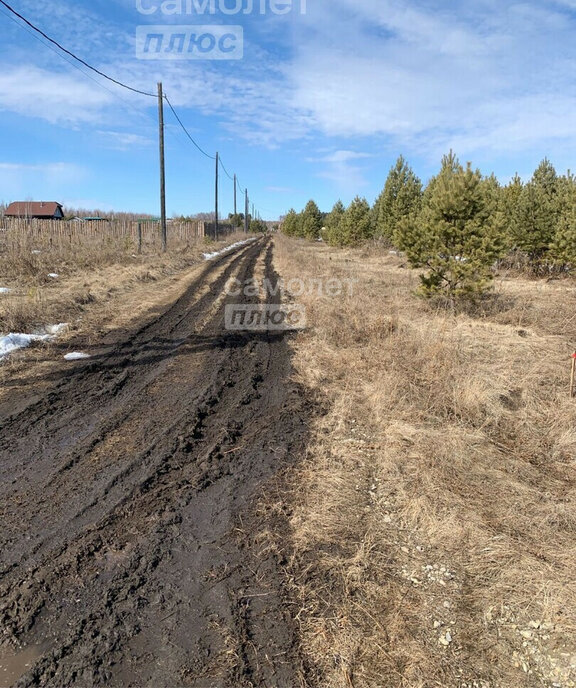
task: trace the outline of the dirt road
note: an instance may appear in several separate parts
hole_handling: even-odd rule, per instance
[[[285,335],[226,332],[222,313],[225,303],[257,301],[245,296],[225,296],[224,285],[231,276],[244,280],[256,274],[273,278],[271,242],[262,239],[206,264],[181,298],[159,317],[89,349],[92,359],[67,364],[53,379],[50,393],[36,393],[29,385],[0,406],[0,685],[35,686],[236,686],[292,687],[299,685],[302,670],[292,609],[283,591],[278,560],[258,546],[258,535],[267,525],[254,507],[270,479],[296,457],[305,439],[306,406],[297,388],[289,381],[290,359]]]

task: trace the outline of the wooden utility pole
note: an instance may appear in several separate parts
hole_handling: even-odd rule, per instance
[[[162,83],[159,81],[158,86],[159,129],[159,142],[160,164],[160,192],[161,214],[160,226],[161,234],[162,250],[166,253],[167,246],[166,211],[165,171],[165,156],[164,133],[163,93]]]
[[[166,203],[165,163],[164,121],[163,98],[163,90],[162,83],[158,82],[158,89],[159,126],[159,143],[160,165],[160,192],[161,214],[160,225],[162,249],[165,253],[167,249]]]
[[[248,233],[249,223],[248,218],[249,208],[249,204],[248,189],[246,189],[245,192],[245,212],[244,225],[245,233]]]
[[[237,214],[237,178],[235,173],[234,175],[234,216],[238,215]],[[235,220],[236,222],[236,217]]]
[[[219,225],[219,221],[218,217],[219,213],[219,159],[219,154],[217,151],[215,161],[216,161],[215,178],[215,240],[218,240]]]

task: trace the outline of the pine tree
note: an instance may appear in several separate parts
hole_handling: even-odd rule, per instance
[[[244,214],[242,213],[232,214],[234,213],[229,213],[228,218],[230,223],[235,227],[239,227],[243,226],[244,222]]]
[[[554,239],[560,214],[559,192],[558,178],[552,164],[545,158],[538,167],[529,183],[525,185],[519,198],[512,227],[512,237],[514,247],[524,251],[534,263],[539,263],[546,258],[550,246]]]
[[[550,253],[553,260],[557,263],[564,266],[576,266],[576,180],[569,170],[567,174],[559,179],[559,204],[560,210],[554,238],[550,247]]]
[[[419,210],[422,198],[422,184],[401,155],[395,165],[390,171],[383,190],[375,203],[373,210],[373,217],[375,225],[375,235],[392,240],[399,223],[403,218]]]
[[[554,167],[548,159],[544,158],[535,171],[532,178],[532,182],[536,185],[541,187],[546,193],[548,197],[552,200],[558,191],[558,177]]]
[[[356,196],[342,216],[336,230],[337,238],[337,245],[342,246],[356,246],[360,244],[373,236],[373,228],[370,207],[366,199]]]
[[[424,191],[422,200],[423,204],[427,204],[431,196],[433,195],[436,184],[444,177],[451,177],[463,169],[462,168],[456,155],[451,149],[450,152],[442,157],[440,173],[430,179]]]
[[[564,215],[571,210],[576,192],[576,178],[569,169],[566,174],[558,177],[557,180],[557,192],[556,207],[558,215],[558,221]]]
[[[427,272],[421,275],[421,290],[424,295],[444,294],[452,298],[478,294],[488,287],[493,276],[492,265],[503,249],[502,228],[498,213],[494,209],[496,191],[493,178],[483,179],[479,171],[473,171],[469,163],[464,170],[452,153],[443,159],[442,169],[425,195],[423,210],[419,216],[411,215],[402,221],[399,235],[402,239],[402,246],[412,267],[425,267]]]
[[[517,214],[520,200],[524,187],[522,180],[518,174],[516,173],[510,182],[501,189],[501,207],[503,223],[503,231],[507,248],[513,248],[514,244],[514,238],[517,232],[516,227]]]
[[[323,216],[316,203],[312,200],[307,203],[302,215],[302,235],[308,239],[313,240],[320,238]]]
[[[249,229],[251,233],[268,233],[268,227],[266,223],[259,219],[255,218],[250,221]]]
[[[422,200],[419,208],[405,216],[399,223],[393,235],[393,241],[396,246],[402,250],[407,251],[416,246],[422,244],[423,247],[427,242],[425,238],[419,236],[419,225],[424,209],[428,208],[439,180],[452,178],[458,172],[462,170],[459,162],[452,149],[448,154],[443,156],[441,163],[441,168],[438,174],[430,179],[422,195]]]
[[[283,222],[282,227],[282,232],[288,236],[300,236],[302,233],[301,226],[302,224],[301,217],[292,207],[286,215]]]
[[[532,262],[539,262],[544,259],[555,234],[557,219],[554,214],[549,198],[543,188],[530,181],[525,186],[519,199],[514,219],[512,240],[514,247],[526,253]]]
[[[551,254],[553,259],[558,263],[572,267],[576,266],[576,203],[572,208],[566,211],[562,216],[559,221],[554,239],[551,248]]]
[[[340,221],[345,212],[345,207],[341,200],[338,200],[333,207],[331,211],[327,216],[325,222],[325,230],[324,237],[327,243],[333,246],[339,245],[338,232]]]

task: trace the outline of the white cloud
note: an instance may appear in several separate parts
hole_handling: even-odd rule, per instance
[[[317,129],[329,136],[382,136],[394,138],[401,146],[437,154],[455,140],[469,147],[491,148],[496,151],[512,147],[544,146],[550,138],[572,140],[576,113],[572,82],[576,52],[572,39],[573,25],[568,15],[536,2],[497,5],[489,0],[447,11],[441,7],[419,10],[418,4],[384,0],[367,0],[361,4],[348,0],[335,0],[327,7],[317,8],[286,72],[291,88],[291,105],[296,112],[306,113]]]
[[[48,7],[39,0],[22,0],[26,9],[45,13],[41,17],[82,48],[82,55],[94,59],[97,66],[122,81],[150,91],[160,79],[187,126],[193,118],[183,108],[216,115],[218,121],[252,145],[276,147],[287,141],[325,136],[342,138],[375,137],[386,139],[390,147],[436,157],[452,145],[464,156],[479,149],[500,152],[572,142],[576,108],[572,85],[576,54],[572,15],[566,8],[576,6],[576,0],[520,0],[509,3],[487,0],[447,5],[443,0],[382,0],[333,0],[329,3],[309,3],[307,16],[257,19],[253,34],[278,32],[279,51],[249,42],[252,32],[246,31],[245,61],[220,66],[209,62],[175,62],[144,63],[132,57],[130,31],[103,21],[103,32],[94,32],[95,14],[61,0]],[[92,123],[114,129],[117,109],[128,109],[113,96],[73,71],[62,73],[24,65],[11,69],[8,63],[0,71],[0,108],[60,123]],[[151,100],[105,85],[133,107],[130,121],[150,123],[155,117]],[[352,159],[324,161],[326,175],[344,184],[347,175],[361,182],[361,168]],[[123,149],[145,144],[147,130],[107,134],[113,145]],[[117,5],[129,7],[129,0],[115,0]]]
[[[0,162],[0,173],[19,174],[26,174],[28,173],[41,174],[48,178],[59,182],[74,179],[80,174],[84,174],[84,169],[75,164],[61,162],[41,164],[27,164]]]
[[[371,154],[347,150],[338,150],[328,154],[327,154],[317,158],[309,158],[309,161],[314,162],[323,162],[337,164],[345,164],[353,160],[363,159],[372,157]]]
[[[322,164],[323,168],[318,174],[318,176],[332,181],[340,193],[347,195],[354,195],[367,184],[361,167],[353,162],[363,159],[372,158],[371,154],[347,150],[338,150],[313,158],[308,158],[308,162],[317,163]]]
[[[140,148],[148,146],[152,144],[156,144],[156,140],[153,141],[151,138],[141,135],[127,132],[109,131],[99,130],[97,132],[107,143],[110,148],[117,150],[125,151],[135,148]]]
[[[293,193],[294,189],[290,187],[270,186],[264,188],[264,190],[270,192],[270,193],[281,194]]]
[[[39,117],[53,123],[63,123],[93,122],[100,119],[102,108],[111,102],[113,96],[95,88],[83,78],[50,71],[27,65],[14,68],[4,64],[0,69],[0,110],[10,110],[26,116]]]

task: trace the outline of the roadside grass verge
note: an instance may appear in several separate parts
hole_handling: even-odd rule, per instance
[[[288,558],[287,573],[301,608],[298,615],[305,651],[320,675],[319,684],[336,688],[400,686],[421,687],[576,686],[576,472],[576,401],[568,398],[570,355],[576,346],[576,287],[572,281],[539,282],[504,277],[496,282],[497,297],[472,313],[452,313],[414,297],[419,277],[396,256],[377,248],[340,251],[279,236],[275,240],[275,265],[283,279],[356,279],[353,294],[334,299],[312,290],[294,299],[307,307],[309,328],[294,338],[294,362],[298,381],[318,399],[326,411],[312,423],[310,443],[303,461],[288,475],[291,540],[276,543]]]
[[[111,240],[103,244],[87,243],[53,246],[36,238],[33,244],[26,243],[3,251],[0,243],[0,286],[10,290],[0,295],[0,332],[23,331],[40,327],[49,322],[77,317],[89,304],[109,298],[127,283],[153,282],[200,262],[202,253],[218,250],[245,237],[244,233],[237,233],[218,243],[208,240],[201,240],[195,243],[176,245],[166,253],[152,252],[137,256],[131,242],[125,240]]]
[[[68,323],[67,332],[59,336],[58,341],[80,337],[89,342],[97,342],[110,330],[121,327],[171,298],[176,298],[180,282],[194,267],[205,263],[202,254],[220,250],[247,237],[242,233],[236,233],[219,242],[202,240],[194,244],[175,246],[166,253],[150,252],[139,256],[133,253],[132,247],[118,245],[115,250],[107,252],[95,245],[77,246],[68,251],[59,247],[53,249],[47,244],[40,253],[22,252],[0,252],[0,286],[10,290],[0,294],[0,336],[14,332],[30,333],[41,332],[46,325]],[[31,363],[45,361],[51,346],[51,342],[39,342],[24,350],[12,354],[0,361],[0,382],[5,386]]]

